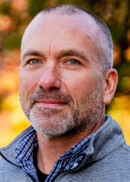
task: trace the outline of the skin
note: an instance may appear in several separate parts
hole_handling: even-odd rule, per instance
[[[72,146],[99,128],[104,123],[104,117],[105,105],[109,104],[115,92],[117,81],[117,72],[113,69],[108,70],[104,76],[99,67],[99,62],[95,54],[95,46],[94,41],[96,41],[96,35],[99,30],[97,26],[93,20],[90,21],[90,17],[83,14],[70,16],[68,15],[60,16],[62,15],[46,15],[44,16],[40,14],[32,22],[27,29],[23,37],[21,49],[20,83],[20,99],[23,110],[34,126],[37,132],[39,147],[37,155],[39,169],[43,172],[47,174],[50,172],[53,167],[55,161]],[[84,122],[88,124],[83,125],[82,129],[78,130],[78,127],[73,130],[71,126],[75,124],[72,118],[74,112],[79,114],[76,117],[79,122],[78,125],[79,126]],[[92,117],[92,122],[88,122]],[[67,125],[69,129],[65,130]]]

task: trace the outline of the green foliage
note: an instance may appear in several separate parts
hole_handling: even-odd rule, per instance
[[[32,18],[34,16],[39,12],[45,8],[46,8],[45,3],[45,1],[41,0],[36,0],[38,1],[34,0],[29,0],[28,12],[30,16],[31,14]]]
[[[5,3],[4,1],[0,7],[0,13],[5,14],[9,14],[10,10],[10,5],[9,1],[5,1]]]
[[[124,40],[126,37],[127,28],[124,26],[121,25],[123,24],[117,24],[119,25],[112,26],[111,29],[110,29],[115,42],[118,44],[120,44],[122,40]]]
[[[22,35],[17,33],[18,32],[14,33],[13,33],[6,36],[4,40],[4,47],[6,47],[6,49],[11,49],[12,50],[16,48],[20,48],[21,41]]]

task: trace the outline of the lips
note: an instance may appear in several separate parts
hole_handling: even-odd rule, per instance
[[[42,107],[47,107],[51,108],[49,107],[54,108],[56,108],[59,107],[57,108],[62,107],[68,103],[66,103],[60,100],[50,99],[49,100],[45,99],[39,99],[41,100],[37,100],[36,103]]]
[[[42,100],[38,100],[37,103],[41,103],[52,104],[67,104],[65,102],[57,100],[51,99],[53,100],[48,100],[44,99]]]

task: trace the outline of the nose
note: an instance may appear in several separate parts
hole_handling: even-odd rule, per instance
[[[39,86],[47,90],[52,89],[50,88],[55,88],[59,89],[61,86],[61,82],[58,74],[56,70],[57,69],[53,69],[50,67],[46,68],[45,67],[38,83]]]

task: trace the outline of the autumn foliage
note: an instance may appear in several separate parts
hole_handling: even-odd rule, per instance
[[[10,0],[12,1],[4,0],[0,0],[0,134],[1,138],[0,143],[0,147],[5,145],[9,143],[13,138],[25,128],[30,125],[22,110],[20,106],[18,93],[19,77],[20,51],[20,44],[22,35],[27,25],[36,13],[45,8],[49,6],[68,3],[71,4],[79,5],[93,12],[101,18],[107,24],[111,31],[113,39],[114,47],[114,66],[117,70],[119,75],[119,82],[116,94],[110,106],[107,107],[107,114],[112,114],[113,118],[118,121],[124,132],[124,134],[128,144],[130,144],[130,103],[129,105],[130,97],[130,34],[129,1],[127,0],[90,0],[86,1],[82,0],[78,1],[79,0],[53,0],[55,1],[49,0]]]

